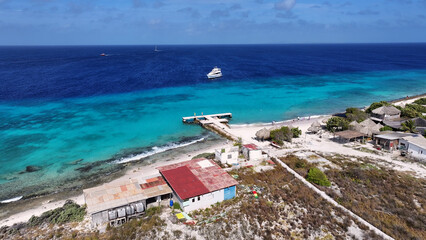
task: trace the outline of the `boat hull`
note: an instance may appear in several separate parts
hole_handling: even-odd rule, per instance
[[[218,78],[222,77],[222,73],[217,73],[219,74],[207,74],[207,77],[210,79]]]

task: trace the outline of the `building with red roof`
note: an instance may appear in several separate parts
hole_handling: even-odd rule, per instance
[[[235,197],[236,193],[235,186],[239,183],[212,160],[201,158],[160,167],[158,169],[161,174],[172,189],[173,191],[173,199],[180,204],[181,208],[185,211],[191,211],[196,209],[208,207],[212,204]]]

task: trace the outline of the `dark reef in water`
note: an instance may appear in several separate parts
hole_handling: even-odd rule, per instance
[[[25,171],[21,171],[19,174],[29,173],[34,172],[40,171],[42,168],[42,167],[31,165],[28,166],[27,165]]]

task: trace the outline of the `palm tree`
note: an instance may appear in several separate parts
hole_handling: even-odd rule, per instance
[[[401,124],[402,126],[402,128],[400,128],[404,131],[413,133],[417,132],[415,124],[413,120],[409,120]]]

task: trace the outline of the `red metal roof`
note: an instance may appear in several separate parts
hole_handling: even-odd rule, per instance
[[[204,185],[191,171],[187,166],[182,166],[173,169],[167,170],[161,172],[164,177],[181,199],[186,199],[208,193],[209,191]]]
[[[243,145],[243,146],[252,150],[258,150],[258,146],[254,144],[245,144],[247,145]]]
[[[191,175],[191,178],[195,177],[208,191],[204,193],[196,194],[188,194],[193,196],[186,197],[188,198],[200,195],[236,185],[239,183],[233,178],[225,171],[213,161],[207,159],[201,158],[160,167],[158,168],[161,173],[165,178],[182,200],[187,198],[182,197],[178,190],[181,184],[187,186],[191,188],[197,189],[199,187],[186,184],[186,182],[192,179],[185,180],[186,174]],[[184,170],[180,170],[180,171],[175,178],[171,179],[165,175],[166,172],[177,169],[182,169],[183,166],[190,171]],[[195,193],[198,193],[199,190],[196,190]],[[202,167],[203,163],[205,167]]]

